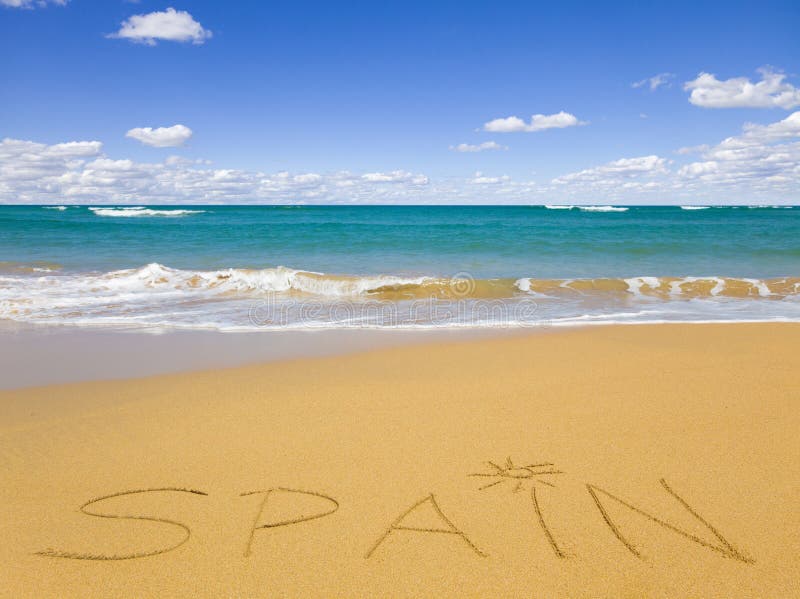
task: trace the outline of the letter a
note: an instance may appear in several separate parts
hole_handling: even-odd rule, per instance
[[[459,537],[477,554],[482,557],[488,556],[475,546],[462,530],[457,528],[445,515],[439,506],[433,494],[430,494],[413,505],[396,519],[390,525],[384,533],[374,544],[364,557],[368,560],[380,545],[395,531],[408,531],[420,533],[438,533],[455,535]],[[427,503],[432,507],[436,516],[443,525],[439,527],[408,526],[401,523],[416,510]]]

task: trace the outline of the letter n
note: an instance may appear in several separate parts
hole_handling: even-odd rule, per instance
[[[622,533],[614,522],[600,499],[601,494],[664,528],[726,557],[750,564],[755,563],[753,559],[744,554],[723,537],[721,533],[708,522],[669,486],[666,480],[662,478],[660,482],[666,491],[696,520],[712,533],[717,540],[717,544],[702,539],[644,511],[605,490],[590,484],[585,485],[604,520],[618,540],[636,557],[643,558],[638,550]]]

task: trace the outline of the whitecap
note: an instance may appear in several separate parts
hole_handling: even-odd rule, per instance
[[[577,206],[581,211],[594,212],[625,212],[630,209],[627,207],[621,207],[606,205],[602,206]]]
[[[204,210],[176,209],[152,209],[137,206],[135,207],[90,207],[89,210],[97,216],[106,217],[179,217],[194,214],[204,213]]]

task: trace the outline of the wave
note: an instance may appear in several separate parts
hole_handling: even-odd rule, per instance
[[[89,207],[89,209],[94,215],[105,217],[179,217],[194,214],[204,213],[204,210],[176,209],[152,209],[144,207],[137,206],[133,207]]]
[[[518,279],[515,283],[517,290],[545,297],[564,297],[573,294],[592,295],[597,296],[619,294],[631,295],[638,298],[679,299],[705,299],[722,298],[755,299],[760,298],[777,300],[784,299],[800,299],[800,277],[773,278],[769,279],[725,277],[712,276],[700,277],[691,276],[681,277],[667,277],[642,276],[627,278],[555,279]]]
[[[262,269],[241,269],[231,268],[211,271],[174,269],[157,263],[152,263],[139,268],[114,271],[106,273],[72,274],[17,281],[32,290],[39,288],[58,290],[65,294],[135,293],[140,292],[155,293],[176,291],[190,293],[240,294],[244,296],[256,296],[270,293],[303,294],[324,297],[341,297],[374,294],[402,294],[406,291],[435,285],[436,279],[428,277],[406,277],[386,275],[367,276],[363,277],[331,275],[282,267]],[[0,290],[12,281],[0,279]],[[460,280],[455,279],[453,285],[459,284]]]
[[[629,207],[621,207],[606,205],[602,206],[578,206],[578,209],[582,211],[593,212],[625,212],[629,210]]]
[[[280,267],[260,269],[181,270],[154,263],[138,268],[99,273],[65,273],[48,264],[25,265],[0,263],[0,319],[30,323],[99,326],[205,328],[224,330],[248,330],[305,328],[372,327],[386,328],[460,326],[524,326],[545,321],[553,324],[619,322],[787,320],[800,321],[800,277],[759,279],[715,276],[681,277],[645,276],[622,278],[555,279],[525,278],[472,279],[466,276],[448,277],[390,275],[337,275]]]
[[[52,210],[63,211],[67,210],[68,206],[59,205],[57,206],[43,206],[44,209]]]
[[[750,209],[791,209],[794,207],[790,205],[748,205],[747,208]]]
[[[25,263],[6,261],[0,261],[0,274],[4,273],[11,274],[24,274],[47,273],[52,273],[60,271],[62,266],[58,264],[44,261],[36,261],[32,263]]]
[[[601,296],[606,295],[625,294],[636,297],[656,297],[664,299],[693,298],[800,298],[800,277],[756,278],[713,276],[644,276],[621,278],[573,278],[561,279],[517,278],[473,279],[466,275],[453,277],[409,276],[382,274],[360,276],[331,274],[295,269],[282,266],[262,269],[229,268],[214,270],[184,270],[153,263],[137,268],[98,273],[61,273],[60,265],[42,262],[24,264],[0,262],[0,291],[9,291],[16,286],[18,291],[34,293],[40,290],[67,295],[118,293],[157,293],[212,294],[229,296],[254,297],[275,294],[297,297],[338,298],[368,297],[389,300],[400,300],[430,297],[460,299],[508,299],[524,293],[547,297],[568,296],[572,294]],[[29,277],[1,276],[4,272],[11,275],[50,273],[45,276]]]
[[[555,205],[550,204],[542,206],[546,209],[551,210],[571,210],[575,209],[590,212],[625,212],[630,209],[627,207],[621,207],[606,205],[588,206],[590,205]]]
[[[683,205],[679,207],[683,210],[691,211],[696,210],[705,210],[710,208],[710,206],[687,205],[686,205]]]

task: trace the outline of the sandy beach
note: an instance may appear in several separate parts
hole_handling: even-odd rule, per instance
[[[788,324],[610,326],[379,349],[368,353],[279,361],[261,365],[107,382],[87,382],[0,392],[0,502],[0,595],[6,597],[528,596],[613,597],[800,597],[800,385],[800,325]]]

